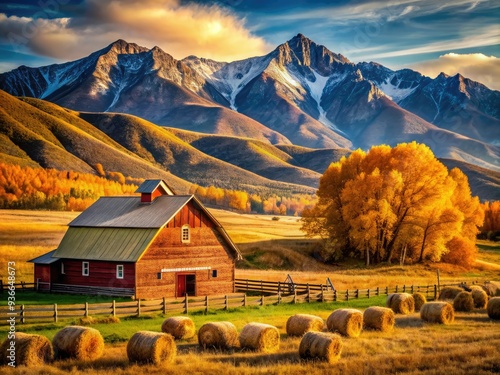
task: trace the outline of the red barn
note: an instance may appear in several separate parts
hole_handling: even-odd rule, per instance
[[[175,195],[163,180],[147,180],[137,190],[142,196],[116,197],[102,197],[72,221],[58,248],[30,261],[35,264],[35,280],[40,290],[63,292],[125,296],[140,298],[181,297],[185,295],[210,295],[234,292],[234,281],[235,261],[242,257],[222,226],[194,195]]]

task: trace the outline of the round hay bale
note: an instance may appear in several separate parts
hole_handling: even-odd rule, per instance
[[[442,301],[437,301],[435,302],[428,302],[423,305],[420,312],[421,319],[427,322],[445,324],[451,324],[454,320],[454,311],[453,307],[450,303]]]
[[[239,336],[239,340],[241,348],[245,348],[261,352],[272,353],[279,351],[280,341],[280,335],[278,329],[271,325],[260,323],[249,323],[244,326]]]
[[[500,284],[499,282],[495,282],[489,281],[484,283],[483,289],[485,290],[489,297],[491,297],[500,296]]]
[[[338,332],[342,335],[350,337],[358,337],[362,331],[363,325],[363,314],[361,311],[354,309],[339,309],[332,312],[329,316],[327,320],[327,326],[328,330],[334,332]]]
[[[392,309],[394,313],[406,315],[415,312],[415,303],[412,295],[405,293],[395,293],[389,295],[386,302],[388,307]]]
[[[334,333],[312,332],[308,332],[302,337],[299,348],[299,356],[303,359],[318,359],[323,360],[329,363],[334,363],[339,360],[341,353],[343,344],[339,335]]]
[[[420,311],[421,307],[427,302],[426,298],[424,294],[419,292],[415,292],[412,296],[413,296],[415,307],[415,311]]]
[[[463,291],[456,296],[453,302],[453,307],[455,311],[468,312],[472,311],[474,308],[474,301],[471,293],[469,292]]]
[[[236,346],[238,342],[238,333],[236,327],[231,322],[224,321],[220,322],[210,322],[203,325],[198,332],[198,339],[199,345],[205,349],[208,348],[229,349]]]
[[[287,335],[292,336],[301,336],[307,332],[312,331],[322,331],[324,327],[324,322],[322,318],[314,315],[304,314],[296,314],[288,318],[286,325],[286,329]]]
[[[460,293],[464,291],[465,290],[459,287],[452,286],[450,287],[446,287],[442,288],[438,298],[438,300],[454,300],[456,296]]]
[[[9,363],[14,361],[16,366],[23,365],[29,367],[40,366],[52,361],[53,357],[53,351],[51,341],[43,336],[39,335],[16,332],[15,337],[11,339],[7,337],[4,342],[0,346],[0,365],[6,365]]]
[[[193,337],[195,334],[195,326],[193,321],[189,317],[179,316],[171,317],[165,320],[162,324],[161,328],[162,332],[170,334],[176,339],[187,339]]]
[[[377,306],[367,308],[364,312],[363,317],[364,328],[368,329],[377,330],[384,332],[386,332],[392,329],[395,322],[395,318],[394,313],[391,309]]]
[[[54,350],[54,355],[56,359],[74,358],[79,360],[88,361],[97,359],[102,356],[104,349],[104,341],[102,336],[98,330],[89,327],[73,326],[67,326],[56,333],[52,342]]]
[[[146,331],[139,331],[132,336],[128,342],[127,347],[127,355],[130,362],[143,364],[166,365],[173,362],[177,352],[177,348],[173,336],[169,334],[165,333]]]
[[[500,297],[492,297],[488,302],[487,307],[487,311],[488,315],[491,319],[500,320]]]
[[[472,297],[474,302],[474,306],[475,308],[482,309],[486,307],[488,302],[488,296],[486,292],[481,288],[480,287],[478,288],[473,288],[471,292]]]

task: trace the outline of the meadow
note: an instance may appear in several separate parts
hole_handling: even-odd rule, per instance
[[[305,374],[488,374],[500,372],[500,322],[489,319],[483,308],[469,313],[457,313],[455,322],[447,326],[424,323],[417,312],[406,316],[397,315],[394,331],[386,333],[365,330],[359,338],[344,338],[342,355],[339,362],[331,365],[317,361],[303,361],[298,357],[299,338],[286,337],[286,319],[297,313],[311,313],[326,319],[333,310],[343,307],[365,308],[375,305],[385,306],[385,296],[368,299],[352,300],[346,302],[275,305],[189,314],[198,328],[207,321],[231,321],[239,331],[249,322],[255,321],[275,325],[281,333],[280,351],[275,354],[262,354],[236,349],[232,351],[202,351],[198,346],[196,337],[178,342],[178,354],[174,364],[166,368],[129,364],[126,354],[126,341],[138,330],[159,331],[165,316],[158,314],[120,319],[121,323],[92,325],[105,337],[106,349],[103,357],[90,363],[73,360],[57,361],[52,364],[29,370],[21,367],[8,372],[14,374],[165,374]],[[236,273],[237,278],[284,280],[289,273],[296,282],[324,283],[326,277],[330,277],[338,289],[436,283],[436,270],[440,270],[441,282],[499,280],[500,246],[490,242],[481,242],[477,264],[470,270],[443,264],[428,264],[412,266],[383,265],[366,268],[361,263],[353,262],[326,266],[310,257],[317,241],[304,238],[297,218],[285,217],[275,220],[268,216],[246,215],[214,210],[215,214],[241,249],[245,260]],[[18,211],[1,210],[0,215],[0,264],[3,268],[7,261],[16,261],[18,280],[32,282],[33,266],[25,261],[55,248],[65,232],[66,226],[78,213],[64,212]],[[69,324],[79,324],[78,319],[46,324],[17,324],[18,331],[42,334],[51,339],[58,330]],[[0,341],[6,337],[8,326],[0,326]],[[87,298],[75,296],[70,298],[73,303]],[[285,259],[284,263],[277,262],[280,257]],[[27,292],[26,297],[32,299],[33,295]],[[1,269],[0,276],[4,278],[5,272]],[[22,299],[23,293],[19,292],[17,297]],[[273,269],[265,269],[266,264]]]

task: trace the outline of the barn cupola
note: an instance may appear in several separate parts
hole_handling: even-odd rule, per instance
[[[141,193],[141,203],[147,204],[152,202],[158,197],[164,195],[175,195],[175,192],[167,185],[165,181],[161,180],[145,180],[139,187],[136,191],[136,193]]]

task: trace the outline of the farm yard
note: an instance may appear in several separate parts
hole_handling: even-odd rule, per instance
[[[207,322],[226,321],[233,323],[239,333],[250,321],[272,325],[278,329],[281,342],[277,353],[261,353],[237,347],[230,350],[200,349],[197,337],[177,340],[177,355],[174,361],[166,367],[147,365],[140,366],[129,362],[126,349],[128,340],[139,330],[160,332],[163,321],[171,315],[159,313],[145,314],[140,317],[124,317],[118,322],[112,319],[98,319],[91,327],[97,329],[104,338],[105,348],[102,358],[90,361],[65,359],[31,369],[20,367],[8,372],[14,374],[164,374],[386,374],[488,374],[500,372],[500,336],[499,321],[490,319],[484,308],[466,312],[456,312],[454,323],[443,325],[424,322],[417,311],[407,315],[395,314],[395,327],[387,332],[363,330],[358,338],[342,337],[343,348],[339,361],[332,364],[317,360],[307,361],[299,357],[300,338],[286,335],[287,318],[295,314],[313,314],[326,320],[333,311],[342,308],[355,308],[364,311],[371,306],[386,306],[386,295],[366,299],[321,303],[282,304],[230,309],[226,311],[193,312],[188,315],[194,322],[197,330]],[[500,247],[488,242],[480,243],[479,262],[470,270],[443,264],[429,264],[413,266],[386,265],[367,268],[357,263],[333,265],[323,265],[311,256],[316,241],[303,237],[297,218],[285,217],[275,220],[270,217],[251,215],[240,215],[228,212],[212,210],[242,251],[245,259],[236,272],[236,278],[278,281],[284,281],[289,273],[296,283],[324,283],[328,276],[339,290],[371,287],[436,283],[436,270],[440,271],[441,283],[450,283],[499,280]],[[16,261],[17,281],[32,282],[33,266],[25,261],[52,249],[59,243],[67,225],[78,213],[11,211],[0,211],[0,262]],[[74,317],[51,323],[17,324],[17,331],[42,335],[52,340],[58,331],[68,325],[89,323]],[[85,297],[58,295],[60,302],[75,303],[86,301]],[[8,326],[0,326],[0,342],[7,336]],[[17,292],[17,303],[31,303],[23,300],[23,292]],[[0,295],[1,304],[5,305],[6,293]],[[25,293],[26,298],[33,299],[32,293]],[[263,269],[267,263],[272,269]]]

